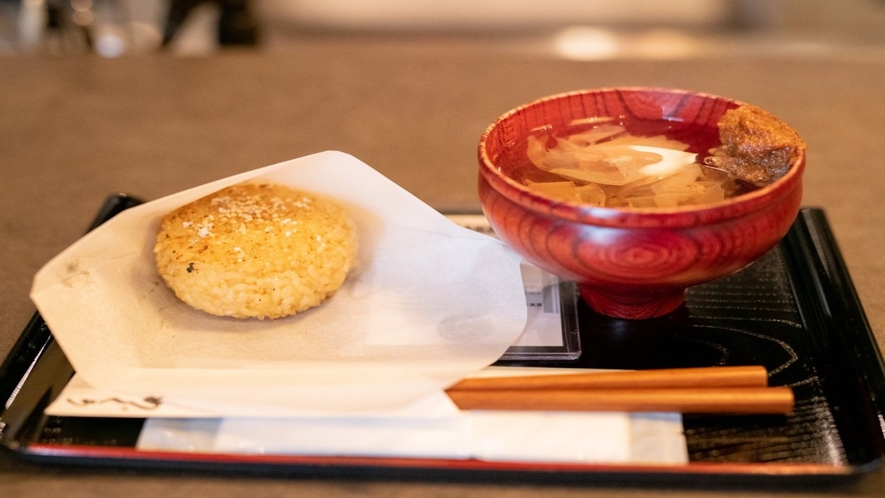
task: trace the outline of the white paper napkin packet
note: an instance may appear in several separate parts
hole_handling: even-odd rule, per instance
[[[138,450],[147,451],[257,455],[342,456],[459,459],[536,462],[680,465],[689,462],[680,413],[626,413],[470,411],[451,416],[434,418],[384,417],[340,417],[191,419],[169,418],[148,419],[137,443]]]
[[[517,255],[502,242],[456,225],[354,157],[338,152],[324,152],[223,179],[129,209],[92,231],[44,266],[36,276],[31,296],[76,371],[79,382],[99,390],[161,405],[165,403],[209,416],[297,416],[417,413],[433,416],[454,410],[441,391],[447,386],[497,360],[522,332],[527,311]],[[193,309],[176,298],[157,275],[152,250],[161,217],[176,208],[234,183],[257,180],[287,185],[330,196],[342,204],[357,223],[361,248],[356,268],[339,291],[319,307],[297,315],[275,320],[242,320],[212,316]]]

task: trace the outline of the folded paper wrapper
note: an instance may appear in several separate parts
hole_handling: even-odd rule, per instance
[[[278,411],[313,413],[351,413],[382,412],[408,405],[495,361],[521,333],[526,314],[518,257],[503,242],[458,226],[353,156],[337,152],[324,152],[241,174],[177,193],[122,212],[76,242],[42,268],[36,275],[31,297],[79,376],[93,387],[172,400],[176,405],[219,411],[245,406],[260,414]],[[204,314],[179,301],[158,276],[152,251],[161,218],[172,210],[232,184],[251,180],[282,184],[329,196],[343,205],[356,222],[361,244],[356,266],[340,290],[320,306],[294,316],[273,320],[242,320]]]
[[[368,426],[411,420],[424,428],[399,434],[409,440],[425,440],[429,424],[454,430],[464,438],[464,417],[442,391],[448,386],[496,361],[519,336],[525,324],[526,306],[518,255],[498,240],[458,226],[356,158],[340,152],[323,152],[212,182],[126,210],[83,237],[44,266],[35,277],[31,296],[78,375],[46,413],[60,415],[148,417],[144,438],[156,433],[151,427],[185,420],[223,423],[215,443],[216,450],[228,450],[230,438],[253,441],[250,447],[270,444],[253,432],[271,422],[318,433],[344,431],[342,423],[363,434]],[[282,184],[329,196],[343,205],[356,223],[361,245],[356,267],[340,290],[320,306],[294,316],[273,320],[243,320],[213,316],[194,310],[176,298],[159,277],[152,252],[161,218],[172,210],[228,186],[247,180]],[[465,446],[448,444],[443,456],[464,455]],[[500,425],[478,415],[468,424]],[[524,414],[513,419],[516,425],[531,423]],[[432,432],[453,441],[455,432]],[[583,414],[585,425],[599,414]],[[250,430],[249,420],[263,419]],[[625,431],[604,430],[600,433],[621,434]],[[621,426],[629,417],[618,413]]]
[[[490,412],[480,411],[453,417],[428,419],[392,418],[387,417],[354,419],[350,418],[257,419],[243,418],[206,419],[150,419],[145,425],[138,442],[138,448],[147,451],[282,455],[396,457],[532,462],[537,463],[681,465],[687,463],[688,457],[679,414],[661,413]]]

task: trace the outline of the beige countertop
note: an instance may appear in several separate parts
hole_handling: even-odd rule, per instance
[[[28,296],[32,277],[39,267],[81,235],[106,195],[123,191],[149,200],[222,177],[323,150],[341,150],[358,157],[429,204],[439,208],[477,208],[475,147],[481,133],[497,116],[519,104],[549,94],[582,88],[635,85],[677,87],[723,95],[765,107],[796,127],[809,144],[804,205],[825,208],[878,342],[885,345],[885,210],[879,204],[885,197],[885,99],[881,96],[885,77],[885,53],[835,54],[656,61],[577,62],[505,51],[475,51],[466,46],[398,47],[393,45],[305,41],[290,53],[232,53],[196,58],[143,56],[113,60],[82,56],[53,58],[0,57],[0,357],[5,357],[34,311]],[[598,487],[495,483],[431,482],[321,478],[289,479],[231,475],[50,468],[19,463],[0,453],[0,495],[7,496],[219,496],[489,496],[628,496],[769,494],[779,490],[701,484],[659,488],[660,484],[626,483]],[[873,496],[885,488],[885,472],[881,469],[839,490],[800,485],[786,487],[807,497],[834,493]]]

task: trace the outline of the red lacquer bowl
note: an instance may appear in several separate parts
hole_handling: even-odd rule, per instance
[[[537,194],[510,176],[520,165],[506,149],[525,146],[529,132],[540,127],[561,127],[580,118],[613,117],[631,120],[666,120],[676,136],[700,125],[714,126],[724,112],[741,104],[726,98],[677,90],[648,88],[615,88],[572,92],[549,97],[515,108],[498,119],[482,136],[479,146],[479,194],[483,210],[497,234],[530,262],[562,278],[578,282],[583,300],[598,312],[619,318],[640,319],[665,315],[682,305],[685,288],[721,277],[743,268],[772,248],[785,235],[799,211],[806,151],[802,150],[786,176],[761,189],[714,204],[689,207],[642,209],[603,208],[549,199]]]

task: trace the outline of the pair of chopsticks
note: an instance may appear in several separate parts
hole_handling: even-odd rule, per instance
[[[789,414],[795,401],[790,387],[768,387],[767,371],[761,366],[737,366],[564,374],[474,378],[463,379],[445,391],[460,410],[502,410],[668,412],[722,414]]]

